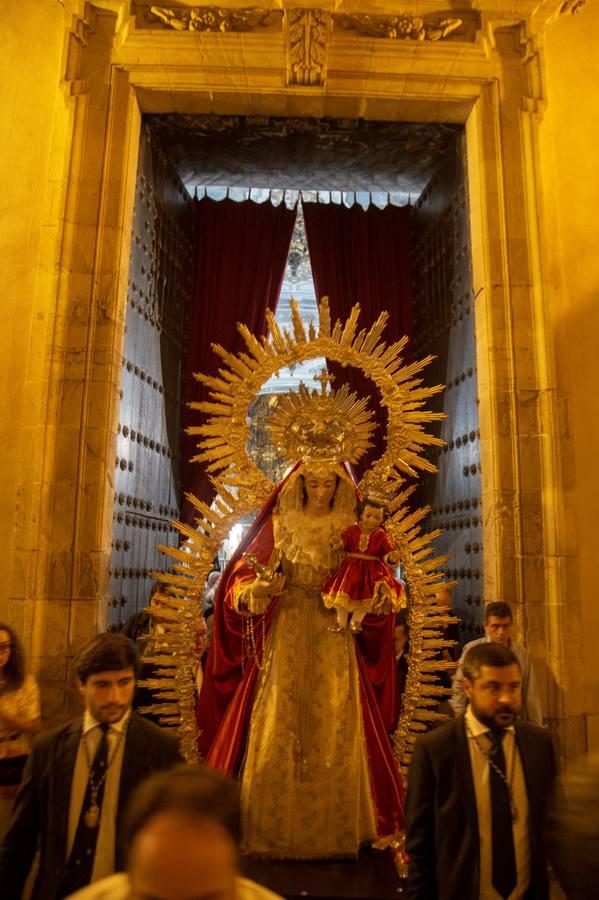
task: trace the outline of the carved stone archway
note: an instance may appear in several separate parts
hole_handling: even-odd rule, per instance
[[[249,9],[236,2],[217,7],[161,7],[121,0],[100,0],[82,7],[69,37],[66,71],[73,107],[70,162],[58,308],[64,310],[64,344],[75,352],[86,346],[79,452],[66,462],[78,495],[73,527],[73,572],[64,588],[69,624],[61,652],[69,655],[80,640],[104,623],[108,589],[114,456],[133,190],[142,113],[198,113],[365,118],[395,121],[462,123],[466,128],[476,315],[477,354],[482,445],[486,598],[509,597],[517,609],[518,628],[526,635],[534,657],[547,660],[546,698],[551,717],[559,721],[572,751],[582,745],[579,716],[568,716],[561,693],[549,691],[548,682],[570,683],[561,646],[562,625],[557,599],[567,591],[555,561],[556,486],[561,477],[552,447],[557,435],[552,364],[544,341],[542,255],[538,224],[538,128],[544,102],[541,54],[536,36],[559,5],[546,2],[532,18],[535,2],[481,3],[475,12],[468,3],[448,9],[429,0],[405,5],[406,15],[392,12],[397,3],[377,3],[377,14],[364,13],[365,4],[321,2],[306,10],[285,2],[277,10],[265,1]],[[47,666],[46,626],[53,609],[41,601],[33,630],[34,657]],[[86,297],[84,340],[76,314],[82,294]],[[58,397],[68,373],[61,367],[54,371]],[[55,508],[48,504],[45,526],[51,536]],[[544,419],[543,440],[538,429],[541,411]],[[56,678],[57,698],[65,684]]]

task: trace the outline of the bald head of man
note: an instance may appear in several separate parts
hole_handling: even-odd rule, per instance
[[[216,820],[190,812],[166,809],[152,815],[135,835],[130,846],[128,870],[132,900],[235,900],[238,871],[238,857],[237,846],[227,828]]]

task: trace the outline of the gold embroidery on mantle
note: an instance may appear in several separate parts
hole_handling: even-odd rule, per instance
[[[152,15],[169,27],[178,31],[217,32],[237,32],[248,31],[256,27],[270,25],[272,20],[271,12],[256,8],[248,8],[236,10],[232,10],[216,7],[173,8],[157,6],[152,6],[150,11]]]
[[[321,569],[326,574],[340,564],[342,557],[341,551],[336,548],[340,534],[352,524],[354,516],[351,511],[346,510],[323,517],[308,517],[305,513],[291,511],[281,514],[277,512],[273,515],[274,545],[283,553],[284,563],[305,567],[309,570]],[[304,573],[304,577],[308,577],[307,585],[314,586],[321,583],[312,580],[310,571]]]
[[[327,630],[335,618],[320,602],[320,586],[328,571],[318,551],[342,524],[338,516],[314,517],[290,511],[282,530],[275,524],[275,532],[287,547],[299,550],[296,564],[283,557],[283,568],[287,579],[285,595],[277,611],[267,643],[268,679],[262,679],[253,709],[241,787],[246,852],[271,857],[313,858],[316,850],[321,857],[353,855],[360,842],[373,840],[376,834],[361,713],[356,655],[352,637]],[[330,814],[325,820],[320,814],[324,798]]]

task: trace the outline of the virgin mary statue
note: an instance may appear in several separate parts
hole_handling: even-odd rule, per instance
[[[356,487],[345,466],[323,461],[299,463],[274,491],[224,573],[216,596],[213,639],[197,709],[200,750],[208,765],[240,777],[246,853],[276,858],[304,859],[355,856],[362,844],[391,841],[403,828],[403,790],[389,737],[398,716],[393,643],[393,616],[366,616],[361,634],[334,631],[335,615],[321,600],[321,584],[340,563],[339,536],[355,521]]]

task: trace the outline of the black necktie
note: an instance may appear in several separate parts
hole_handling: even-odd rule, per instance
[[[99,727],[102,731],[90,770],[88,782],[70,856],[67,864],[66,875],[59,896],[66,897],[87,885],[91,882],[100,823],[108,760],[108,733],[111,727],[103,722]],[[85,735],[80,740],[85,741]]]
[[[489,768],[492,827],[492,885],[502,898],[508,898],[516,886],[517,874],[513,833],[513,824],[508,785],[491,764]],[[506,776],[505,758],[502,745],[505,730],[497,730],[487,732],[492,745],[488,758]]]

